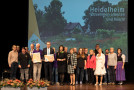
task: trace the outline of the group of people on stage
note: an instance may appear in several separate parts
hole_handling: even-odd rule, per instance
[[[106,49],[104,53],[98,44],[96,44],[95,49],[96,50],[91,49],[88,54],[88,48],[79,48],[78,52],[76,48],[71,48],[68,53],[68,48],[61,45],[59,46],[59,50],[57,51],[56,52],[54,46],[52,49],[51,44],[51,42],[46,42],[47,47],[42,50],[40,48],[40,44],[38,43],[36,44],[36,48],[34,48],[34,44],[31,44],[29,52],[27,47],[22,47],[21,52],[19,50],[17,46],[15,45],[12,46],[12,51],[9,52],[8,59],[8,63],[11,70],[10,78],[12,79],[16,79],[16,72],[18,67],[20,68],[20,72],[21,74],[20,79],[22,80],[26,79],[27,80],[32,78],[34,81],[39,80],[40,80],[41,76],[41,72],[42,66],[43,64],[44,68],[45,80],[47,80],[51,82],[51,84],[64,85],[65,82],[69,82],[70,85],[82,84],[85,78],[85,82],[91,84],[99,85],[106,84],[110,84],[114,85],[117,80],[118,84],[122,85],[125,80],[125,72],[124,68],[125,62],[125,56],[126,55],[122,54],[122,49],[118,48],[116,54],[114,49],[112,46],[110,49]],[[39,53],[40,55],[41,62],[33,62],[33,54],[35,53]],[[44,55],[49,55],[51,54],[55,55],[54,56],[54,61],[45,61],[45,59]],[[100,78],[100,80],[97,79]],[[104,76],[104,81],[103,79]]]

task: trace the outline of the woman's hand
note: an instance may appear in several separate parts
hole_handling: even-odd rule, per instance
[[[84,69],[87,69],[85,65]]]
[[[113,68],[116,69],[116,66]]]
[[[95,68],[93,68],[93,71],[95,71]]]
[[[76,66],[74,66],[74,69],[76,69]]]

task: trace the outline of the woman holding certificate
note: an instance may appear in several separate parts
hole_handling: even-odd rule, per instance
[[[60,78],[60,85],[63,85],[64,78],[64,74],[66,71],[66,54],[65,54],[63,45],[60,45],[59,48],[59,50],[56,55],[58,63],[58,71]]]

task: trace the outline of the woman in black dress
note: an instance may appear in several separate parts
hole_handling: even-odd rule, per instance
[[[67,63],[66,58],[66,54],[65,54],[63,45],[60,45],[59,48],[59,50],[56,55],[57,56],[58,66],[58,71],[60,78],[60,85],[63,85],[64,77],[64,73],[65,73],[67,69],[66,68],[66,61]]]

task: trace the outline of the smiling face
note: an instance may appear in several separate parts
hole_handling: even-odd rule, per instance
[[[86,48],[85,50],[85,54],[88,54],[88,49]]]
[[[73,54],[73,49],[70,49],[70,53]]]
[[[77,48],[75,48],[73,49],[75,53],[77,52]]]
[[[89,51],[91,56],[92,54],[93,56],[94,51],[92,50]]]
[[[118,49],[117,52],[119,54],[122,52],[121,49]]]
[[[102,49],[100,47],[98,50],[99,55],[100,54],[102,53]]]
[[[79,54],[82,54],[82,48],[79,49]]]
[[[59,49],[61,50],[59,51],[63,51],[63,47],[61,45]]]

